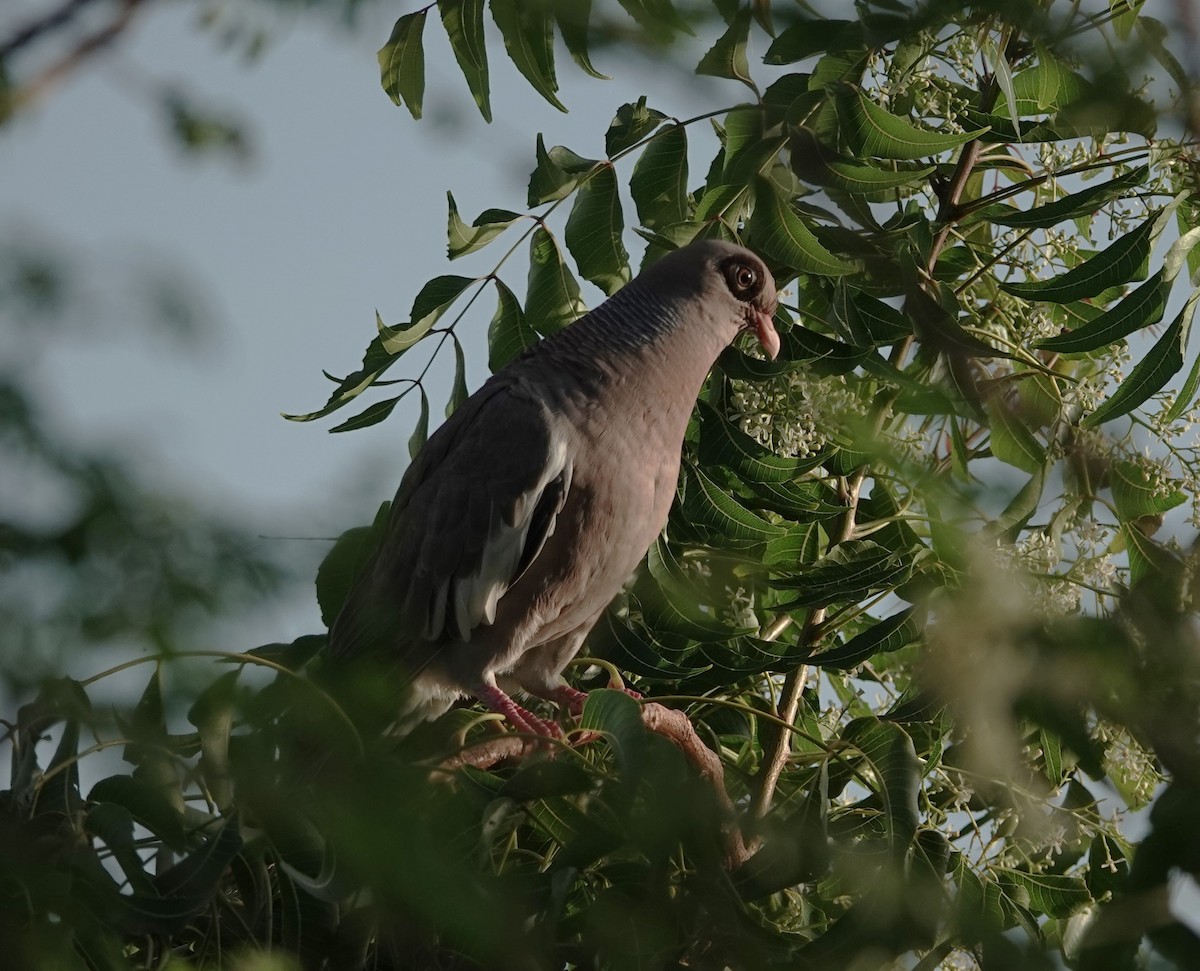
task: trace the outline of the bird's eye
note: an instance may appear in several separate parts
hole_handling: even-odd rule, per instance
[[[743,296],[753,290],[758,281],[758,273],[751,267],[743,263],[734,267],[731,276],[732,289],[739,296]]]

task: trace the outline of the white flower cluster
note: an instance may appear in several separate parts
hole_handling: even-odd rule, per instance
[[[1096,739],[1105,744],[1104,769],[1117,785],[1129,793],[1132,802],[1143,805],[1149,802],[1160,779],[1151,757],[1124,728],[1103,723],[1097,726]]]
[[[734,381],[731,403],[734,414],[741,429],[761,444],[782,456],[803,458],[821,451],[828,442],[830,431],[851,417],[865,415],[865,409],[842,377],[825,378],[794,372],[768,381],[756,382]]]

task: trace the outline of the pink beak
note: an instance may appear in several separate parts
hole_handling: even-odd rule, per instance
[[[776,359],[781,349],[781,343],[780,338],[774,326],[771,314],[756,309],[751,312],[752,316],[750,325],[768,357],[772,360]]]

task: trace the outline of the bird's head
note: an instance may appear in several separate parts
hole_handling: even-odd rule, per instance
[[[736,328],[728,332],[730,341],[741,330],[753,331],[769,358],[774,359],[780,351],[780,339],[772,321],[778,301],[774,280],[770,271],[759,257],[744,247],[721,240],[702,240],[693,242],[665,256],[646,273],[647,283],[663,290],[672,290],[689,299],[699,299],[724,326],[729,322]]]
[[[743,328],[754,333],[769,358],[774,360],[780,351],[781,341],[772,321],[779,302],[773,276],[762,261],[753,253],[740,247],[733,247],[734,252],[722,258],[719,265],[724,281],[730,292],[741,304],[744,320]]]

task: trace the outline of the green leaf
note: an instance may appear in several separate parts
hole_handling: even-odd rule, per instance
[[[1136,584],[1148,578],[1164,581],[1169,581],[1178,576],[1183,564],[1174,553],[1155,542],[1133,523],[1121,524],[1118,535],[1125,548],[1128,557],[1131,583]]]
[[[605,139],[607,156],[611,159],[618,154],[635,145],[657,128],[668,117],[662,112],[647,106],[647,98],[643,95],[637,102],[624,104],[619,107],[606,133]]]
[[[383,350],[394,357],[401,354],[419,342],[467,287],[476,282],[476,278],[451,275],[443,275],[430,280],[422,287],[414,301],[408,326],[391,327],[384,325],[377,312],[377,325]]]
[[[1004,204],[996,204],[985,209],[979,214],[990,222],[1005,226],[1019,228],[1045,228],[1067,219],[1092,215],[1109,202],[1123,197],[1145,182],[1149,172],[1149,166],[1141,166],[1109,181],[1095,185],[1032,209],[1015,207]]]
[[[1123,285],[1136,277],[1149,258],[1154,238],[1161,227],[1162,209],[1131,231],[1091,258],[1064,273],[1050,279],[1002,284],[1002,290],[1024,299],[1063,303],[1094,297],[1110,287]]]
[[[686,482],[683,509],[692,522],[730,540],[748,542],[759,542],[768,540],[783,533],[784,529],[762,518],[744,507],[698,468],[690,467],[685,474]]]
[[[84,820],[84,827],[87,833],[103,841],[110,851],[133,888],[143,892],[152,891],[153,887],[137,853],[134,841],[134,818],[126,808],[116,803],[101,802],[89,805]]]
[[[381,505],[371,526],[355,527],[342,533],[322,561],[316,575],[316,594],[322,622],[330,628],[341,610],[358,575],[378,547],[382,539],[390,510],[390,501]]]
[[[1049,873],[1034,873],[997,866],[991,870],[1010,891],[1010,895],[1028,901],[1028,907],[1035,912],[1058,918],[1068,917],[1077,910],[1092,902],[1091,894],[1083,878]]]
[[[826,51],[856,50],[865,46],[863,25],[858,21],[803,17],[797,20],[775,39],[764,56],[764,63],[771,65],[782,65],[796,62]]]
[[[756,482],[784,482],[793,479],[804,470],[805,463],[798,459],[778,456],[736,427],[711,406],[699,401],[700,423],[699,457],[706,465],[727,468],[743,479]]]
[[[597,732],[604,735],[612,748],[619,770],[627,777],[636,775],[642,761],[647,732],[642,719],[641,706],[632,698],[620,690],[598,689],[588,693],[579,726],[586,731]]]
[[[343,407],[374,384],[382,375],[399,357],[384,350],[382,338],[378,336],[368,345],[360,368],[341,379],[324,406],[316,411],[303,414],[294,414],[284,413],[283,417],[289,421],[306,422],[321,418]],[[382,321],[377,313],[377,326],[382,327]]]
[[[1165,311],[1168,288],[1164,283],[1163,271],[1159,270],[1135,290],[1105,312],[1080,326],[1053,337],[1037,341],[1035,347],[1060,353],[1081,353],[1105,347],[1143,328],[1159,322]]]
[[[936,171],[936,166],[911,164],[893,161],[877,165],[845,156],[833,151],[823,144],[812,131],[804,127],[797,127],[792,130],[789,157],[792,168],[796,175],[805,182],[868,197],[870,201],[881,201],[894,195],[897,190],[923,182]]]
[[[835,670],[851,670],[875,655],[893,652],[919,639],[923,631],[923,622],[915,607],[910,607],[876,623],[844,644],[809,656],[804,663]]]
[[[199,730],[201,749],[199,768],[207,793],[222,812],[228,812],[233,802],[233,786],[229,757],[229,745],[235,712],[234,697],[241,671],[234,670],[220,676],[203,691],[187,712],[188,720]]]
[[[687,184],[688,168],[688,143],[685,126],[672,125],[663,129],[648,143],[635,164],[630,180],[630,190],[642,225],[652,229],[682,222],[687,218],[688,200]]]
[[[545,228],[539,227],[532,236],[530,244],[530,263],[525,311],[528,322],[539,333],[546,337],[560,330],[585,312],[586,308],[581,299],[579,285],[564,262],[556,240]]]
[[[847,286],[842,281],[838,281],[839,293],[847,297],[843,306],[850,332],[854,335],[856,343],[872,346],[889,345],[911,336],[913,331],[912,323],[901,310],[861,290]]]
[[[563,112],[568,111],[556,96],[558,88],[555,74],[553,36],[549,9],[545,3],[527,0],[491,0],[492,16],[501,32],[510,59],[531,84],[549,103]]]
[[[838,84],[835,94],[835,104],[843,135],[856,155],[901,160],[916,160],[945,152],[978,138],[986,132],[986,128],[959,133],[931,131],[915,127],[906,120],[891,114],[876,104],[858,87],[847,84]]]
[[[746,50],[752,11],[749,7],[739,9],[725,32],[702,58],[696,69],[697,74],[737,80],[756,90],[755,86],[750,76]]]
[[[820,539],[820,529],[814,522],[792,529],[768,541],[765,548],[762,562],[765,566],[785,568],[790,571],[798,571],[819,559],[821,554]]]
[[[455,374],[450,396],[447,402],[445,413],[447,419],[465,403],[469,396],[466,380],[466,374],[464,354],[461,344],[456,338],[453,342],[455,358]]]
[[[427,395],[422,385],[419,389],[420,395],[420,410],[417,422],[407,444],[410,459],[415,460],[427,441],[429,422],[429,404]]]
[[[872,353],[871,349],[846,344],[817,333],[797,323],[781,335],[781,357],[793,362],[803,362],[815,373],[829,375],[845,374],[852,371],[866,360]]]
[[[990,440],[992,454],[999,460],[1029,473],[1033,473],[1044,467],[1046,460],[1046,452],[1044,447],[1015,412],[1010,404],[1001,397],[995,397],[986,402],[986,410],[990,420],[991,435]]]
[[[191,917],[205,906],[216,890],[218,882],[233,859],[242,848],[243,843],[236,819],[227,819],[219,831],[188,857],[153,878],[159,897],[135,893],[127,899],[130,910],[159,932],[170,934],[182,929]]]
[[[1189,411],[1198,391],[1200,391],[1200,355],[1198,355],[1191,368],[1174,402],[1164,415],[1165,422],[1173,422]]]
[[[135,821],[142,825],[168,846],[178,851],[183,849],[187,839],[182,816],[162,794],[159,790],[141,780],[129,775],[114,775],[99,781],[91,789],[87,797],[89,803],[102,803],[118,805],[127,810]]]
[[[911,737],[896,723],[864,718],[850,722],[842,734],[842,740],[858,748],[870,765],[877,781],[875,789],[882,801],[888,828],[888,838],[893,852],[900,853],[912,843],[919,823],[918,793],[920,788],[920,766]]]
[[[461,219],[452,193],[447,192],[448,206],[448,255],[451,260],[479,250],[514,222],[522,218],[521,214],[507,210],[497,209],[487,209],[469,226]]]
[[[676,32],[692,35],[692,31],[673,6],[671,0],[619,0],[620,4],[639,24],[648,29],[653,37],[663,41],[671,39]]]
[[[383,421],[391,414],[397,404],[405,396],[401,395],[382,400],[371,405],[358,414],[330,429],[330,433],[340,433],[368,427]]]
[[[1184,366],[1183,349],[1200,294],[1197,290],[1189,298],[1174,321],[1154,345],[1136,365],[1112,395],[1081,423],[1086,427],[1092,427],[1126,414],[1143,403],[1160,390]]]
[[[474,99],[485,121],[490,123],[492,119],[490,103],[488,69],[483,24],[483,0],[437,0],[438,8],[454,54]]]
[[[565,240],[582,276],[593,283],[610,296],[630,281],[629,258],[622,241],[624,221],[615,172],[610,163],[597,168],[578,190],[565,230]]]
[[[551,0],[556,20],[564,43],[576,64],[586,73],[595,79],[608,80],[612,78],[597,71],[591,64],[588,49],[587,31],[590,18],[591,0]]]
[[[488,332],[489,368],[494,373],[525,350],[538,342],[538,335],[526,321],[524,313],[517,298],[503,282],[494,278],[498,299],[496,311],[490,323]]]
[[[757,249],[772,259],[799,272],[825,276],[837,276],[852,273],[858,268],[856,264],[842,259],[825,248],[781,195],[773,182],[760,177],[755,180],[755,206],[750,225],[750,234]]]
[[[562,146],[554,146],[548,152],[545,148],[543,138],[539,132],[536,142],[536,167],[530,178],[527,203],[531,207],[564,198],[572,192],[578,184],[582,175],[595,167],[598,163],[594,160],[584,158]]]
[[[1162,514],[1187,501],[1187,496],[1171,482],[1164,482],[1161,488],[1157,488],[1144,465],[1124,460],[1119,460],[1112,463],[1110,470],[1110,480],[1115,506],[1121,523],[1129,523],[1146,516]]]
[[[414,119],[421,119],[425,79],[422,37],[428,9],[423,9],[397,19],[388,41],[377,53],[383,89],[396,105],[405,104]]]
[[[1044,466],[1037,469],[1009,503],[996,520],[988,525],[987,532],[992,535],[1010,537],[1021,530],[1038,509],[1045,484],[1046,470]]]
[[[848,541],[837,546],[821,560],[801,572],[772,580],[771,585],[777,588],[800,591],[800,595],[780,605],[778,609],[793,610],[802,607],[827,605],[834,602],[849,602],[865,597],[870,591],[893,589],[911,576],[912,560],[902,553],[870,541]]]

